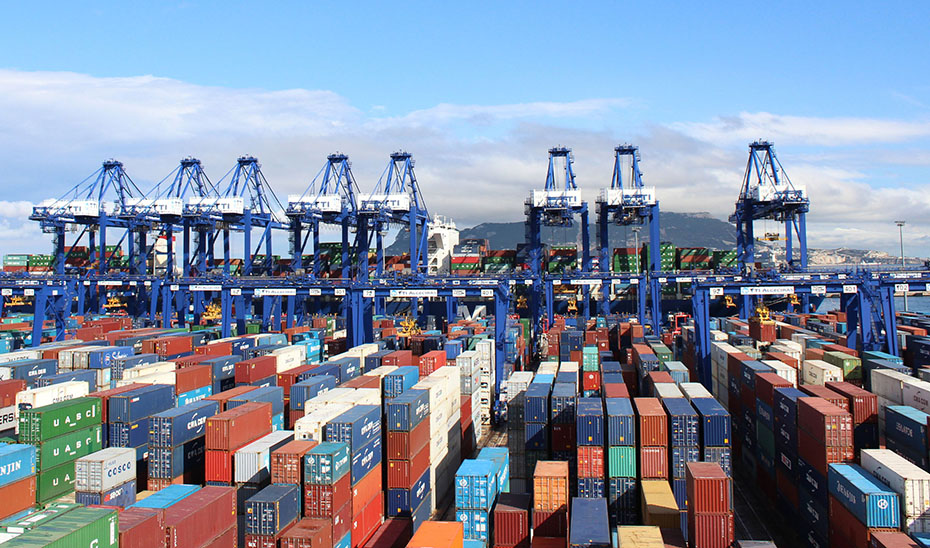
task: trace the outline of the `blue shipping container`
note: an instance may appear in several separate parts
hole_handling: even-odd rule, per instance
[[[671,467],[672,477],[676,479],[685,477],[686,466],[688,462],[700,462],[701,451],[696,446],[692,447],[671,447]]]
[[[635,434],[636,422],[631,400],[626,398],[608,398],[605,400],[606,406],[607,428],[607,443],[611,446],[631,446],[636,445],[636,438]]]
[[[885,429],[886,438],[891,439],[913,450],[927,454],[927,444],[928,414],[909,406],[896,405],[885,407]]]
[[[27,387],[32,388],[37,387],[37,380],[41,377],[57,374],[57,360],[47,359],[35,359],[33,360],[23,360],[6,363],[0,366],[0,370],[6,370],[10,373],[4,378],[23,380],[27,381]]]
[[[602,498],[572,498],[571,519],[569,530],[569,547],[602,548],[610,548],[611,544],[610,529],[608,518],[606,499]]]
[[[175,447],[155,447],[149,446],[148,465],[149,478],[172,479],[180,476],[187,471],[204,468],[205,442],[205,437],[195,438]]]
[[[137,492],[136,487],[136,480],[134,479],[123,484],[113,488],[103,493],[75,491],[75,503],[85,505],[102,505],[113,506],[124,508],[134,503],[136,499]]]
[[[429,416],[429,392],[425,390],[409,390],[387,402],[388,431],[410,432]]]
[[[361,358],[357,357],[345,357],[337,360],[331,360],[327,363],[338,367],[340,371],[340,382],[343,383],[356,377],[361,374]]]
[[[713,398],[696,398],[691,400],[691,404],[701,417],[701,445],[715,447],[729,446],[731,438],[731,418],[729,412]]]
[[[131,507],[161,509],[165,509],[185,498],[200,490],[200,486],[196,485],[178,484],[174,484],[166,487],[129,506]]]
[[[238,361],[242,361],[240,356],[224,356],[209,358],[199,363],[202,365],[207,365],[211,366],[212,383],[214,384],[220,381],[228,379],[234,379],[235,375],[235,365]]]
[[[87,351],[88,369],[99,369],[110,368],[116,359],[126,357],[134,354],[134,347],[104,347]]]
[[[772,408],[768,404],[757,398],[756,401],[756,416],[758,420],[762,422],[765,426],[774,431],[774,420]]]
[[[111,369],[112,373],[111,375],[113,380],[122,380],[124,370],[141,365],[158,362],[161,358],[156,354],[135,354],[117,358],[113,360],[113,365]]]
[[[577,496],[583,498],[599,498],[606,497],[606,483],[604,478],[577,478]]]
[[[531,384],[545,384],[552,385],[555,381],[555,374],[538,373],[532,378]]]
[[[528,451],[547,451],[549,446],[548,439],[548,428],[546,423],[524,422],[525,436],[525,449]]]
[[[351,461],[348,444],[335,442],[324,442],[319,444],[306,453],[304,459],[304,479],[306,483],[318,485],[332,485],[350,471]]]
[[[685,447],[697,446],[700,442],[699,435],[699,416],[688,400],[684,398],[666,398],[661,401],[669,417],[669,439],[671,446]]]
[[[576,440],[578,445],[590,445],[603,446],[605,437],[605,432],[604,409],[602,401],[598,398],[581,398],[577,400],[576,411]]]
[[[384,376],[382,380],[383,398],[393,398],[412,388],[419,380],[419,369],[415,366],[403,366],[396,369],[396,370]]]
[[[53,385],[71,381],[84,382],[88,384],[88,392],[95,392],[97,388],[98,373],[97,370],[86,369],[86,370],[67,371],[51,375],[46,375],[41,377],[36,380],[36,385],[40,387]]]
[[[480,541],[484,544],[490,539],[490,516],[488,510],[480,509],[464,509],[456,508],[455,515],[457,521],[462,523],[465,540],[466,544],[469,540]],[[468,548],[464,544],[462,548]]]
[[[382,462],[382,436],[379,434],[363,446],[354,450],[351,459],[351,484],[354,486],[378,465]]]
[[[637,478],[609,478],[607,498],[608,504],[608,512],[611,519],[619,524],[630,525],[639,523],[639,519],[638,515],[640,506],[640,499]]]
[[[275,484],[264,488],[245,502],[246,533],[256,535],[275,535],[299,518],[300,512],[300,488],[295,485]]]
[[[177,400],[177,406],[185,406],[205,399],[213,394],[212,385],[207,385],[178,395]]]
[[[410,517],[415,509],[419,507],[430,495],[430,471],[426,470],[422,476],[416,481],[411,489],[396,489],[392,488],[387,490],[387,517]]]
[[[327,423],[325,433],[326,441],[343,442],[348,444],[354,455],[356,449],[363,447],[375,438],[381,438],[381,407],[374,405],[357,405]]]
[[[773,372],[775,370],[760,361],[752,360],[741,361],[741,384],[744,386],[754,390],[755,386],[755,376],[760,373]]]
[[[551,393],[550,414],[550,419],[552,423],[561,423],[570,424],[575,422],[576,385],[562,382],[556,382]]]
[[[305,402],[337,386],[337,378],[331,375],[316,375],[292,385],[290,389],[289,399],[290,409],[297,410],[301,410],[305,408]]]
[[[215,401],[203,400],[161,412],[155,415],[151,419],[149,434],[149,445],[160,447],[175,447],[191,440],[205,435],[206,419],[219,413],[219,402]]]
[[[509,453],[509,449],[505,447],[485,447],[480,450],[477,457],[479,459],[495,461],[498,465],[497,471],[498,479],[498,485],[497,489],[498,493],[509,493],[510,458]]]
[[[491,510],[497,491],[497,479],[494,472],[495,465],[490,461],[465,459],[459,467],[455,476],[455,509],[474,509]]]
[[[275,386],[269,386],[255,389],[227,401],[227,410],[234,408],[249,402],[268,402],[272,404],[272,415],[277,415],[283,413],[284,406],[283,395],[283,388]]]
[[[549,399],[551,388],[550,383],[531,383],[525,392],[524,401],[524,420],[528,422],[544,423],[548,421],[549,411]]]
[[[174,386],[157,384],[138,388],[134,390],[112,396],[108,400],[108,420],[115,422],[131,423],[165,410],[175,407],[175,399]]]
[[[900,523],[900,507],[898,494],[892,491],[864,469],[857,465],[851,464],[830,464],[828,472],[829,493],[835,498],[864,524],[870,528],[898,528]]]
[[[4,486],[36,474],[36,468],[37,462],[35,446],[24,444],[9,444],[7,445],[0,445],[0,486]]]
[[[110,422],[108,429],[108,442],[110,447],[138,447],[143,445],[148,446],[150,423],[150,417],[147,417],[132,423]]]

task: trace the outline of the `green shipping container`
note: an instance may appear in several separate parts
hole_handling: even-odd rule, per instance
[[[608,449],[608,476],[612,478],[623,477],[629,477],[633,478],[637,477],[636,446],[610,446]]]
[[[41,526],[56,518],[60,517],[66,513],[84,506],[74,503],[55,503],[42,510],[36,510],[18,519],[7,519],[0,522],[0,529],[10,533],[11,528],[16,532],[24,532]]]
[[[40,443],[33,443],[37,449],[37,470],[43,471],[87,455],[102,449],[102,426],[98,424],[88,428],[46,440]]]
[[[757,433],[758,450],[772,459],[774,459],[775,455],[774,432],[759,418],[756,425]]]
[[[597,346],[583,346],[582,363],[582,371],[599,371],[599,352]]]
[[[36,478],[37,490],[36,498],[39,503],[46,503],[62,496],[74,490],[75,476],[75,461],[71,461],[66,463],[38,473]]]
[[[83,429],[102,422],[101,403],[100,398],[82,397],[41,407],[21,411],[19,419],[19,431],[20,439],[26,443],[42,442],[68,433]]]
[[[78,508],[56,519],[44,526],[32,530],[16,538],[13,544],[26,548],[40,547],[45,548],[117,548],[119,544],[119,536],[117,511],[113,509],[97,508]]]
[[[843,369],[844,379],[851,380],[858,380],[862,379],[861,363],[860,359],[842,352],[830,351],[832,352],[824,352],[822,360],[830,364],[834,365]]]

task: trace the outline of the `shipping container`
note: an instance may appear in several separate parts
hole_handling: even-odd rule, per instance
[[[21,481],[29,476],[34,475],[37,470],[37,460],[36,447],[32,445],[20,444],[8,444],[6,445],[0,445],[0,487]]]
[[[533,480],[534,510],[549,511],[562,509],[568,507],[569,492],[569,469],[568,462],[562,461],[538,461],[534,471]]]
[[[298,486],[290,485],[272,485],[265,488],[245,501],[246,533],[257,535],[276,535],[300,517],[300,490]]]
[[[429,392],[424,390],[409,390],[387,402],[386,401],[388,430],[393,431],[408,432],[414,430],[423,420],[429,416]]]
[[[208,418],[205,433],[207,447],[211,449],[234,450],[271,431],[271,404],[264,402],[262,403],[247,403]]]
[[[115,548],[119,545],[117,511],[110,508],[78,508],[55,519],[52,525],[33,529],[16,538],[15,545],[22,546],[41,546],[47,548],[71,548],[76,547]]]
[[[173,386],[165,385],[148,385],[132,391],[114,395],[108,399],[108,420],[113,422],[132,423],[160,412],[175,407],[175,394]]]
[[[613,446],[619,446],[624,445],[631,446],[636,444],[636,436],[635,434],[636,422],[631,400],[624,398],[608,398],[605,400],[607,423],[607,444]]]
[[[136,488],[136,479],[132,479],[124,483],[101,492],[88,492],[76,490],[75,495],[75,499],[76,503],[84,505],[102,505],[123,508],[135,502],[137,493]]]
[[[100,493],[108,491],[131,480],[136,477],[136,451],[132,448],[120,448],[110,447],[80,458],[75,463],[75,487],[76,491]]]
[[[29,442],[42,442],[51,438],[83,429],[93,425],[101,423],[101,401],[97,398],[81,397],[45,406],[20,411],[19,420],[19,431],[20,441]]]
[[[217,537],[236,524],[236,490],[231,487],[207,486],[183,498],[167,508],[165,516],[167,548],[186,548],[192,546],[202,546],[212,539]]]
[[[636,409],[638,420],[639,445],[644,446],[666,446],[668,443],[668,419],[660,401],[655,398],[634,398],[633,403]]]
[[[323,442],[313,448],[305,454],[304,468],[305,474],[304,481],[309,484],[325,484],[330,485],[337,481],[350,471],[351,461],[348,444],[336,442]]]
[[[830,464],[828,476],[829,493],[864,524],[870,528],[897,528],[900,524],[900,507],[898,495],[876,479],[864,469],[854,464]]]
[[[723,513],[732,510],[732,502],[730,498],[730,479],[720,466],[716,463],[695,462],[686,464],[686,473],[687,491],[690,510],[701,513]]]

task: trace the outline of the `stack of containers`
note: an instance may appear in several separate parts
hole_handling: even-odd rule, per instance
[[[700,461],[699,424],[699,416],[686,398],[665,398],[662,402],[669,419],[670,463],[671,486],[680,512],[679,521],[683,532],[687,531],[687,504],[686,467],[688,463]]]
[[[576,459],[576,422],[577,382],[560,382],[560,377],[564,380],[574,375],[577,380],[577,372],[559,372],[554,385],[550,399],[550,420],[551,424],[550,443],[551,452],[553,460],[566,460],[570,465],[569,469],[572,485],[575,485]]]
[[[563,544],[567,536],[570,488],[569,477],[569,464],[564,461],[539,461],[536,466],[533,481],[533,539],[546,538],[563,539]]]
[[[731,475],[731,440],[732,434],[730,413],[713,397],[701,397],[690,399],[691,405],[698,412],[700,424],[700,433],[701,461],[708,462],[714,462],[720,465],[727,475]]]
[[[351,544],[352,514],[351,478],[350,474],[351,464],[348,443],[323,442],[310,449],[304,456],[304,516],[327,528],[333,548],[349,548]]]
[[[639,453],[638,458],[640,479],[669,479],[668,424],[668,418],[659,400],[654,398],[635,398],[633,401],[638,419],[638,429]]]
[[[244,504],[245,522],[245,546],[259,548],[277,548],[280,534],[300,518],[300,489],[298,485],[280,484],[267,486],[246,500]]]
[[[510,492],[510,479],[509,474],[510,462],[509,451],[504,447],[484,447],[479,452],[477,458],[484,460],[489,460],[495,463],[498,482],[497,490],[498,494]]]
[[[606,398],[607,438],[608,514],[612,525],[626,525],[638,523],[639,496],[637,483],[636,434],[636,421],[631,400],[627,398]]]
[[[0,436],[9,437],[13,436],[18,425],[16,418],[16,410],[15,401],[17,393],[26,389],[26,381],[18,379],[7,379],[0,382]]]
[[[799,489],[800,479],[798,464],[798,441],[797,402],[798,398],[805,397],[804,393],[795,388],[776,388],[773,392],[773,403],[776,461],[776,504],[788,518],[797,518],[801,507],[801,493],[805,494],[806,500],[810,500],[810,490]]]
[[[137,493],[136,476],[136,451],[130,448],[108,448],[77,459],[75,463],[75,503],[86,505],[103,505],[123,508],[135,502]]]
[[[588,345],[583,347],[582,352],[582,367],[581,392],[584,397],[594,397],[600,394],[601,379],[599,353],[598,347]]]
[[[689,545],[693,548],[728,548],[734,543],[735,537],[734,512],[732,508],[730,479],[717,463],[689,463],[686,468],[687,493],[689,502],[688,509],[688,533]]]
[[[151,417],[149,428],[149,449],[148,468],[149,490],[157,491],[168,485],[180,483],[199,484],[206,480],[203,474],[205,467],[205,439],[207,419],[219,413],[219,401],[202,400],[157,413]]]
[[[138,485],[147,484],[147,466],[150,419],[152,415],[175,407],[175,394],[173,385],[153,384],[112,396],[108,400],[108,441],[110,447],[127,447],[136,449]]]
[[[889,489],[860,466],[852,464],[830,464],[828,476],[829,492],[829,529],[831,546],[868,546],[871,532],[888,531],[897,531],[900,527],[900,508],[898,495]]]
[[[491,513],[497,493],[498,481],[495,464],[489,460],[479,460],[465,459],[459,467],[455,476],[455,509],[456,521],[463,523],[464,539],[480,541],[485,547],[491,537]]]
[[[351,538],[353,548],[362,545],[377,529],[383,520],[382,459],[381,407],[377,405],[357,405],[329,422],[326,427],[326,441],[344,443],[349,447],[351,463],[350,470],[352,497],[352,523]],[[413,480],[407,485],[413,488]]]
[[[577,482],[577,496],[583,498],[607,498],[605,466],[606,456],[604,451],[606,431],[603,400],[599,398],[579,398],[576,406]]]
[[[429,395],[431,499],[432,508],[437,509],[437,500],[443,500],[450,495],[455,473],[461,461],[461,435],[459,381],[460,377],[457,366],[446,365],[416,384],[413,388],[429,391]]]
[[[537,374],[533,381],[526,390],[524,395],[523,424],[525,435],[524,451],[520,452],[521,456],[525,451],[525,461],[528,469],[535,469],[535,462],[548,459],[549,449],[549,421],[551,384],[540,379],[541,375]]]
[[[863,449],[878,448],[879,441],[878,418],[878,407],[877,396],[860,387],[847,382],[829,382],[824,386],[848,399],[848,407],[852,416],[853,426],[853,437],[854,445],[857,455]]]
[[[528,476],[528,469],[527,465],[524,409],[525,405],[525,393],[533,379],[533,372],[519,371],[512,374],[503,384],[507,408],[507,431],[508,447],[511,457],[511,477],[516,479],[520,483],[525,482]]]
[[[36,489],[36,502],[45,503],[73,490],[74,484],[76,459],[98,451],[102,448],[101,403],[98,398],[82,397],[42,407],[21,410],[19,418],[19,438],[21,442],[29,443],[35,446],[37,478]]]
[[[266,402],[248,402],[208,418],[206,422],[205,439],[205,481],[211,485],[231,485],[234,477],[233,469],[236,450],[271,432],[271,404]]]
[[[885,437],[886,447],[894,451],[909,461],[925,469],[930,468],[930,461],[928,461],[928,436],[930,415],[906,405],[895,405],[885,408]]]
[[[293,431],[280,430],[272,432],[236,450],[233,456],[233,478],[237,492],[237,501],[241,502],[260,491],[270,483],[270,466],[271,452],[293,440]],[[244,512],[244,507],[237,509]]]
[[[799,496],[801,507],[802,522],[806,522],[810,529],[806,533],[802,531],[802,538],[812,534],[822,545],[826,545],[829,534],[827,517],[829,509],[829,498],[827,486],[828,466],[833,463],[845,463],[853,460],[852,423],[849,413],[821,398],[811,397],[798,397],[797,402],[798,471],[800,479]]]
[[[530,548],[530,522],[529,518],[531,503],[531,496],[524,494],[500,493],[494,507],[492,523],[493,543],[493,548]]]
[[[898,494],[901,511],[901,526],[907,533],[930,533],[930,474],[892,451],[885,449],[865,449],[860,453],[861,467]]]
[[[37,500],[36,447],[32,445],[20,444],[10,444],[0,446],[0,519],[19,513],[35,505]]]
[[[227,409],[231,409],[246,402],[267,402],[272,404],[272,430],[284,430],[284,392],[281,387],[273,386],[266,386],[260,387],[230,399],[227,402]]]
[[[771,500],[775,499],[777,482],[774,409],[774,389],[779,388],[790,388],[794,386],[792,382],[774,373],[757,373],[755,379],[756,452],[757,460],[757,485]]]
[[[422,390],[409,390],[399,396],[387,402],[387,422],[386,447],[387,469],[387,517],[406,517],[412,520],[414,529],[429,518],[432,511],[430,493],[431,489],[430,476],[430,455],[429,394]]]
[[[460,385],[462,407],[461,420],[463,435],[462,453],[470,455],[481,437],[482,432],[480,416],[480,379],[481,371],[479,363],[479,356],[477,352],[470,350],[457,355],[455,362],[460,371]]]

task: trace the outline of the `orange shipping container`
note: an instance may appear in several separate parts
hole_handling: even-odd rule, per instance
[[[568,461],[538,461],[536,467],[533,480],[534,506],[534,510],[555,510],[568,507],[569,489],[569,474]]]
[[[464,528],[462,523],[456,522],[426,521],[420,526],[407,545],[407,548],[462,548],[464,539]]]

